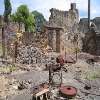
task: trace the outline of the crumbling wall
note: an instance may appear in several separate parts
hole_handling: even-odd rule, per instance
[[[55,27],[59,27],[63,28],[63,32],[59,33],[61,34],[60,37],[56,37],[59,38],[60,38],[60,49],[61,47],[60,53],[65,52],[66,49],[69,49],[68,45],[69,44],[65,43],[69,41],[66,41],[66,36],[67,38],[66,33],[69,35],[71,36],[69,37],[74,37],[72,36],[76,33],[76,29],[78,34],[79,32],[77,28],[79,28],[77,26],[79,22],[79,14],[77,8],[76,10],[76,5],[77,4],[73,3],[71,5],[71,9],[70,7],[69,11],[62,11],[54,8],[50,9],[51,14],[49,18],[49,23],[48,21],[49,26]],[[73,44],[74,43],[70,42],[70,45],[73,46]],[[56,42],[57,45],[59,45],[59,41],[58,43]],[[53,33],[51,30],[51,35]]]
[[[60,36],[58,32],[56,33],[58,34],[56,38],[57,38],[56,44],[52,44],[53,45],[58,45],[56,46],[61,48],[60,49],[60,53],[64,53],[66,49],[69,49],[68,44],[66,42],[66,33],[69,34],[73,34],[69,36],[72,37],[73,37],[73,36],[75,32],[75,27],[79,22],[79,14],[77,8],[76,10],[76,5],[77,4],[73,3],[71,5],[71,9],[70,7],[69,11],[62,11],[54,8],[50,9],[51,15],[50,14],[48,25],[54,27],[59,27],[63,29],[63,31],[60,31]],[[49,38],[52,38],[48,36],[48,40],[51,40],[51,42],[47,44],[51,44],[52,43],[53,40]],[[53,33],[51,29],[51,33],[50,31],[48,34],[52,33],[50,34],[54,34],[54,31]],[[59,50],[56,49],[56,51],[59,51]],[[60,41],[58,41],[59,38]],[[72,44],[71,41],[70,44]],[[78,34],[78,31],[77,32]]]
[[[22,36],[22,43],[25,45],[29,45],[33,43],[34,38],[34,34],[29,32],[24,32]]]
[[[67,32],[65,31],[70,31],[70,28],[72,28],[74,24],[79,22],[79,16],[77,8],[76,10],[76,5],[77,4],[73,3],[71,5],[71,9],[70,7],[69,11],[62,11],[54,8],[50,9],[51,14],[49,20],[49,24],[53,26],[64,27],[64,31]]]
[[[94,18],[92,21],[91,19],[90,31],[88,28],[88,18],[83,18],[80,20],[79,27],[80,31],[82,34],[81,35],[83,43],[83,51],[86,52],[93,54],[95,54],[100,55],[100,45],[99,47],[100,43],[100,17],[98,17]]]
[[[27,45],[29,46],[23,45],[19,47],[18,46],[17,53],[18,51],[17,58],[17,62],[23,64],[44,64],[44,65],[51,62],[55,62],[56,60],[56,53],[53,54],[53,52],[51,53],[45,53],[47,52],[43,53],[41,49],[36,47],[32,45]]]
[[[97,32],[100,33],[100,17],[97,17],[92,20],[92,21],[96,26]]]

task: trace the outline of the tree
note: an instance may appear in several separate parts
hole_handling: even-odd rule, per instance
[[[20,31],[21,24],[22,22],[22,18],[16,13],[14,14],[13,15],[12,13],[11,18],[13,22],[17,22],[19,26],[18,31]]]
[[[10,13],[11,15],[12,7],[10,1],[11,0],[4,0],[5,11],[4,12],[4,20],[8,25],[9,18]]]
[[[25,24],[26,22],[26,27],[29,33],[30,32],[34,32],[35,28],[34,25],[35,27],[35,22],[34,15],[30,13],[28,19],[27,17]]]
[[[17,17],[16,17],[19,24],[22,22],[23,24],[24,22],[25,27],[25,31],[28,31],[27,24],[26,26],[26,21],[29,16],[29,10],[27,6],[26,5],[22,5],[18,7],[16,14]]]
[[[32,32],[34,31],[34,23],[35,19],[34,21],[34,16],[30,13],[28,7],[26,5],[22,5],[20,6],[19,6],[16,13],[12,15],[12,20],[16,22],[18,22],[19,26],[19,31],[20,29],[20,24],[23,23],[25,27],[25,31]]]
[[[5,7],[4,14],[4,21],[7,25],[9,21],[9,16],[11,13],[12,9],[11,5],[10,0],[4,0],[4,9]],[[6,27],[3,25],[2,30],[2,55],[4,59],[5,57],[5,35],[4,31]]]
[[[35,21],[35,31],[38,32],[42,31],[42,28],[45,21],[46,21],[44,17],[41,13],[37,11],[33,11],[32,14],[34,15]]]

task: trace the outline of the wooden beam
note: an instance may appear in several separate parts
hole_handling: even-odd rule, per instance
[[[49,88],[47,89],[43,89],[43,90],[39,92],[34,95],[36,97],[38,97],[48,92],[49,92]]]

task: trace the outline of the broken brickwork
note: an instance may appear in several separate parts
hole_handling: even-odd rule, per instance
[[[68,41],[65,41],[68,39],[66,39],[68,35],[69,40],[74,35],[75,35],[77,28],[76,26],[78,25],[79,21],[79,16],[78,9],[76,9],[76,5],[77,4],[73,3],[71,5],[71,9],[70,7],[69,11],[61,11],[57,9],[54,8],[50,9],[50,12],[51,14],[49,18],[49,22],[45,25],[47,34],[48,34],[48,44],[51,48],[52,47],[53,50],[60,53],[64,53],[65,52],[67,48],[69,48],[67,44]],[[70,45],[72,44],[70,41]],[[71,33],[71,37],[70,35]],[[67,33],[69,34],[66,34]]]

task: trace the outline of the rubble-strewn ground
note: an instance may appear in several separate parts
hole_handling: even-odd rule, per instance
[[[46,66],[45,65],[47,62],[43,64],[42,63],[26,64],[19,64],[21,63],[13,64],[6,64],[1,66],[0,69],[0,100],[7,100],[8,97],[8,100],[31,100],[32,98],[31,91],[32,87],[33,87],[42,83],[47,82],[48,82],[49,79],[48,70],[46,71],[44,70]],[[93,63],[95,64],[90,63],[89,65],[86,60],[87,59],[78,59],[78,61],[74,64],[65,64],[63,70],[63,84],[66,85],[70,85],[76,87],[78,90],[77,96],[73,99],[71,100],[100,100],[100,63],[98,62]],[[18,89],[18,87],[22,82],[25,86],[25,89],[21,90]],[[58,96],[54,93],[56,93],[56,88],[54,91],[53,89],[54,97]],[[91,88],[89,90],[85,89],[86,85],[87,86]],[[52,61],[52,57],[48,60],[51,61]],[[48,56],[52,55],[52,53],[50,54],[49,52]],[[55,98],[54,98],[54,100],[59,100]],[[56,78],[55,80],[57,80]],[[54,61],[53,62],[54,64]]]
[[[67,67],[68,72],[65,77],[66,77],[68,78],[64,78],[65,83],[68,85],[68,84],[74,86],[78,89],[78,93],[75,99],[76,100],[100,100],[100,83],[99,85],[100,81],[100,67],[99,63],[95,63],[94,65],[90,65],[85,62],[86,61],[81,60],[80,59],[77,63]],[[83,87],[88,86],[92,88],[88,90],[87,90]],[[69,79],[68,77],[69,75]]]

